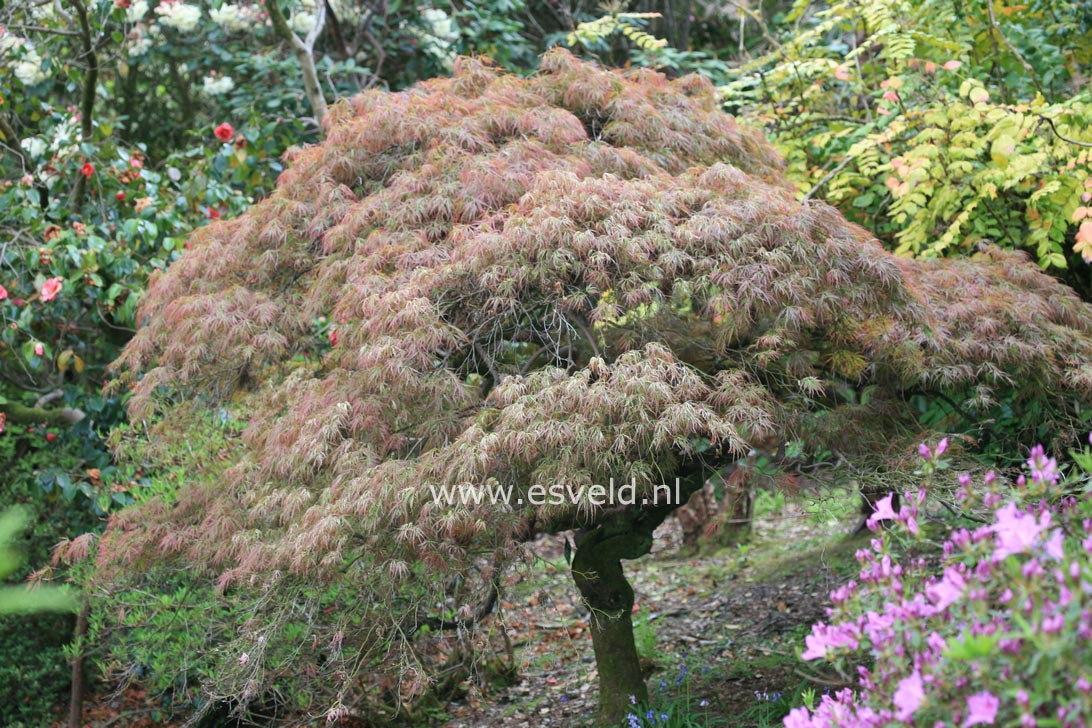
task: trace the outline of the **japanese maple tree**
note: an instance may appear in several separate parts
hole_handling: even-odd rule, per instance
[[[778,156],[762,135],[721,112],[712,85],[694,75],[671,81],[652,71],[608,72],[555,49],[531,79],[506,75],[480,60],[460,59],[453,78],[424,82],[403,93],[368,92],[330,107],[323,143],[295,150],[274,194],[237,219],[217,222],[192,233],[185,254],[151,285],[141,307],[141,328],[117,364],[132,392],[130,411],[152,439],[179,440],[201,411],[246,421],[240,444],[213,458],[192,457],[188,484],[118,514],[97,546],[101,582],[168,564],[184,567],[187,579],[254,598],[238,632],[208,646],[224,655],[217,692],[245,701],[259,696],[289,664],[327,691],[334,715],[365,685],[387,685],[388,701],[405,701],[466,654],[451,650],[439,674],[418,644],[452,628],[462,633],[493,610],[504,571],[536,535],[574,531],[573,579],[590,611],[602,720],[612,723],[647,695],[634,646],[630,613],[635,599],[622,565],[649,552],[655,530],[679,503],[600,507],[589,499],[539,506],[437,501],[436,488],[511,487],[518,497],[534,485],[636,483],[638,502],[659,484],[680,482],[683,498],[759,443],[801,440],[808,448],[834,447],[852,459],[914,423],[908,393],[940,391],[974,412],[1003,389],[1054,401],[1060,419],[1092,390],[1092,309],[1019,255],[988,249],[974,259],[918,261],[894,257],[825,203],[795,201]],[[291,639],[273,627],[294,604],[322,599],[323,589],[345,595],[340,611],[308,622],[316,635],[277,667],[270,641]]]

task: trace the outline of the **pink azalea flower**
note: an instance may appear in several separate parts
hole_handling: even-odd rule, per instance
[[[813,723],[807,709],[803,707],[794,709],[785,717],[783,722],[784,728],[813,728]]]
[[[875,530],[879,521],[886,520],[895,520],[897,516],[892,507],[892,501],[894,494],[890,493],[875,504],[875,512],[868,518],[867,525],[870,530]]]
[[[995,534],[997,541],[994,557],[998,560],[1004,559],[1010,555],[1022,553],[1029,551],[1038,539],[1041,529],[1034,516],[1020,511],[1014,503],[1010,503],[996,512],[996,523],[989,529]]]
[[[945,569],[943,578],[940,582],[926,586],[925,591],[927,597],[934,603],[938,610],[943,610],[960,599],[966,586],[965,579],[955,568],[949,567]]]
[[[907,721],[921,706],[925,702],[924,686],[920,673],[916,670],[910,676],[900,681],[894,696],[894,701],[896,709],[896,720]]]
[[[1046,554],[1052,559],[1056,561],[1062,561],[1065,557],[1063,545],[1064,543],[1064,537],[1063,532],[1059,529],[1055,529],[1048,540],[1044,542],[1043,547]]]
[[[43,285],[41,291],[41,300],[46,302],[54,300],[61,289],[63,284],[63,279],[59,277],[55,277],[47,280]]]
[[[8,298],[8,293],[6,289],[1,285],[0,286],[0,301],[4,300]]]
[[[1056,459],[1047,457],[1042,445],[1037,445],[1031,449],[1029,458],[1027,464],[1031,472],[1033,482],[1039,483],[1048,481],[1052,483],[1057,483],[1060,477]]]
[[[962,728],[968,728],[975,725],[994,725],[1000,703],[999,699],[988,691],[982,691],[968,698],[967,703],[968,715],[962,724]]]
[[[806,650],[802,655],[802,659],[809,660],[824,658],[830,648],[845,647],[856,649],[859,644],[860,630],[853,624],[829,625],[819,623],[812,626],[813,633],[805,638]]]

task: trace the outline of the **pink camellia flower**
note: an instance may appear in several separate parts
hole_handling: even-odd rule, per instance
[[[882,97],[886,100],[890,102],[894,103],[899,101],[899,97],[896,91],[891,89],[884,92]]]
[[[40,357],[44,355],[44,346],[40,343],[36,343],[34,347],[34,355]]]
[[[225,122],[215,128],[214,133],[219,140],[225,143],[231,141],[234,135],[234,128],[229,123]]]
[[[962,728],[968,728],[975,725],[994,725],[1000,703],[999,699],[988,691],[982,691],[969,697],[967,703],[968,715],[962,724]]]
[[[6,289],[1,285],[0,286],[0,301],[4,300],[8,298],[8,293]]]
[[[133,156],[129,160],[129,165],[135,169],[140,169],[144,166],[142,161],[139,157]]]
[[[54,300],[62,288],[63,282],[62,278],[58,277],[54,277],[47,280],[43,285],[41,291],[41,299],[46,302]]]
[[[896,720],[907,721],[921,706],[925,702],[924,685],[920,673],[916,670],[910,676],[900,681],[894,696],[894,701],[896,709]]]
[[[95,172],[95,168],[90,162],[82,164],[84,165],[81,168],[81,174],[87,178],[90,178]]]
[[[950,60],[945,63],[942,66],[943,69],[949,71],[956,71],[962,66],[962,62],[957,60]]]

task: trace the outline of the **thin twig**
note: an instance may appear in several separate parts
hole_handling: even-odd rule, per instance
[[[802,199],[802,203],[808,201],[826,184],[839,172],[851,163],[856,158],[853,156],[847,156],[842,162],[829,172],[814,186],[808,191]]]
[[[1059,133],[1052,119],[1046,116],[1040,114],[1039,117],[1049,125],[1053,133],[1061,140],[1074,145],[1083,147],[1092,148],[1092,143],[1077,140],[1066,137]]]

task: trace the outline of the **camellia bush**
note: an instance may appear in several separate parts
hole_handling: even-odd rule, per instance
[[[1017,482],[1009,484],[990,471],[979,482],[964,474],[954,500],[966,519],[940,545],[940,562],[898,555],[933,544],[917,520],[933,496],[928,483],[906,495],[897,513],[888,498],[874,516],[870,525],[891,524],[857,554],[861,567],[859,578],[833,592],[829,623],[816,624],[807,640],[806,660],[825,660],[849,675],[859,687],[824,696],[820,704],[794,710],[784,721],[785,728],[851,728],[898,724],[944,726],[1083,726],[1092,722],[1092,494],[1092,449],[1073,452],[1074,467],[1067,473],[1040,447],[1034,448]],[[922,446],[927,470],[943,461],[943,443],[934,451]]]
[[[1049,400],[1057,429],[1065,434],[1092,390],[1092,309],[1018,253],[990,249],[972,259],[922,261],[895,257],[823,202],[798,203],[773,147],[720,110],[714,86],[695,75],[671,81],[651,71],[607,72],[555,49],[528,80],[464,57],[453,75],[397,94],[371,91],[329,107],[323,143],[294,150],[273,194],[237,219],[216,221],[192,234],[179,260],[152,281],[138,309],[139,330],[119,360],[115,387],[130,387],[131,427],[117,434],[119,450],[165,476],[136,504],[114,515],[101,540],[82,536],[60,550],[95,596],[92,633],[114,649],[102,662],[120,677],[142,675],[179,699],[322,714],[389,717],[478,675],[505,572],[538,535],[573,531],[572,577],[590,611],[603,723],[618,723],[646,694],[630,620],[634,597],[622,565],[649,552],[656,528],[716,471],[731,467],[754,447],[794,437],[802,454],[835,448],[862,465],[880,467],[875,453],[919,428],[907,398],[914,392],[948,392],[968,408],[987,406],[998,388]],[[606,505],[590,487],[611,482],[633,484],[635,503]],[[569,496],[535,505],[531,490],[556,485]],[[133,634],[156,635],[164,649],[142,654]],[[669,503],[653,493],[662,483],[679,489]],[[175,631],[151,629],[152,620],[169,617]],[[483,496],[499,488],[511,493],[506,501]]]

